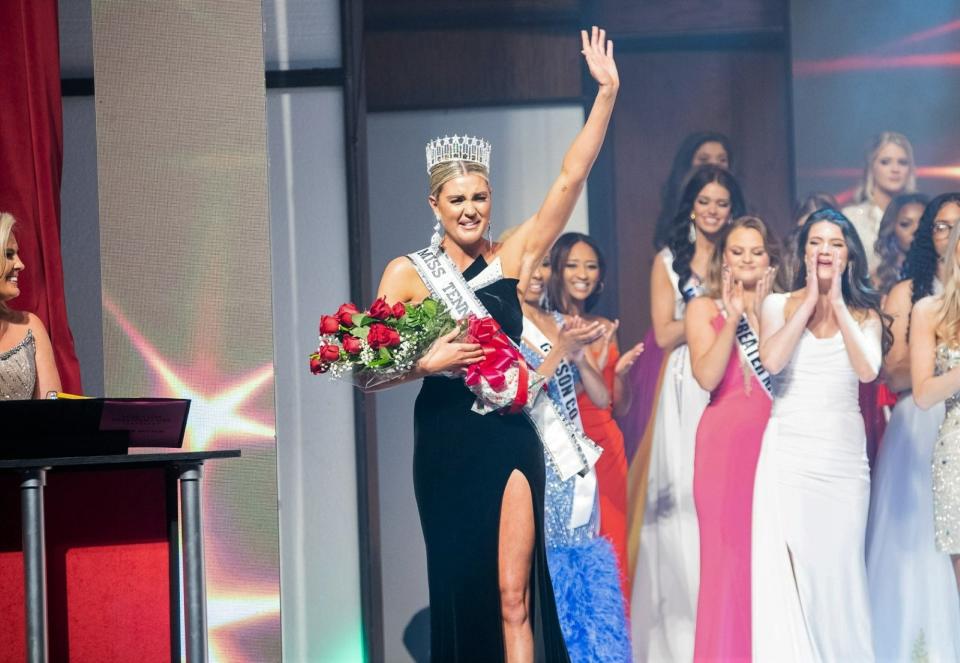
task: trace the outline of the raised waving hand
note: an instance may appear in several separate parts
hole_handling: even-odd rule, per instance
[[[619,75],[613,56],[613,41],[606,40],[606,33],[604,29],[593,26],[589,35],[586,30],[581,30],[582,50],[588,68],[593,79],[601,86],[611,86],[615,88],[619,88]]]

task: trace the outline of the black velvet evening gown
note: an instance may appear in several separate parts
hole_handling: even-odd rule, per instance
[[[415,406],[414,485],[427,552],[431,626],[431,660],[438,663],[471,661],[493,663],[505,660],[498,580],[498,542],[502,493],[515,468],[525,476],[532,492],[536,537],[531,573],[531,598],[530,619],[534,637],[536,661],[546,663],[569,663],[559,624],[546,557],[543,529],[545,471],[541,441],[525,415],[475,414],[470,410],[475,398],[460,380],[436,376],[425,378]],[[522,329],[522,314],[516,289],[517,279],[502,279],[476,290],[479,298],[509,336],[519,342]],[[481,255],[463,274],[468,281],[487,266]]]

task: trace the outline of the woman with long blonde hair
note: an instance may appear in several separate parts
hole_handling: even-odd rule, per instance
[[[874,249],[883,215],[892,199],[901,193],[912,193],[916,191],[916,168],[912,145],[904,135],[889,130],[874,136],[866,151],[863,177],[854,195],[854,204],[844,208],[842,212],[853,224],[866,250],[869,274],[873,274],[879,265],[880,257]]]
[[[938,550],[950,555],[958,585],[960,588],[960,222],[952,227],[945,257],[943,293],[924,298],[915,304],[911,318],[910,339],[911,379],[914,399],[919,407],[927,409],[942,401],[946,401],[946,413],[934,446],[932,463],[935,541]]]

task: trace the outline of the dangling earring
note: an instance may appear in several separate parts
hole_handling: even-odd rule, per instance
[[[443,230],[441,220],[439,215],[435,215],[436,222],[433,228],[433,233],[431,238],[430,245],[435,250],[439,248],[443,237]]]
[[[688,239],[689,243],[694,244],[696,241],[696,228],[695,223],[691,220],[689,226],[688,235]]]

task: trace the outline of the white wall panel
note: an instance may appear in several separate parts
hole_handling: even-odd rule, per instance
[[[281,592],[284,659],[290,661],[360,661],[362,647],[357,500],[352,386],[309,374],[307,357],[317,346],[317,325],[321,312],[332,312],[350,296],[342,93],[339,89],[270,90],[267,102],[270,167],[271,231],[281,548]]]
[[[324,67],[339,67],[341,62],[340,17],[338,0],[263,0],[264,38],[264,58],[267,71]]]

